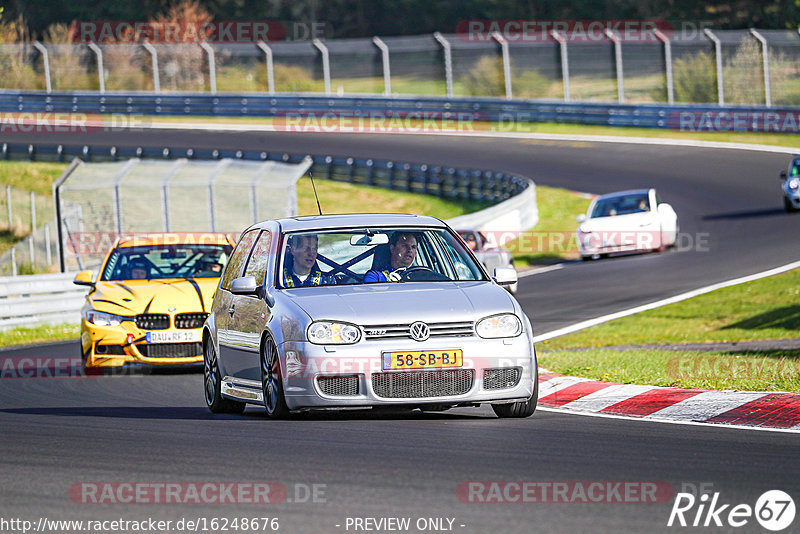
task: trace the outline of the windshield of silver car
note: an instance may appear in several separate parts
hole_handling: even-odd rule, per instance
[[[290,233],[285,236],[280,261],[279,276],[275,277],[278,287],[289,289],[327,285],[347,285],[377,283],[410,282],[471,281],[487,280],[480,268],[456,236],[445,229],[403,228],[361,228],[341,230]]]

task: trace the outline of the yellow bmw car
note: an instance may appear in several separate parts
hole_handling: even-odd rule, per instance
[[[211,308],[213,296],[235,243],[231,236],[222,234],[184,234],[170,233],[118,238],[102,264],[97,279],[93,280],[93,271],[81,271],[73,283],[91,287],[81,313],[81,349],[84,368],[120,366],[130,363],[153,365],[193,364],[202,362],[202,326]]]

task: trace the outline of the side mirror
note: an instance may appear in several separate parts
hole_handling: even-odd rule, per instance
[[[255,295],[258,291],[258,286],[255,277],[251,276],[244,276],[233,280],[231,284],[231,293],[238,295]]]
[[[494,270],[494,274],[493,279],[500,285],[511,285],[518,282],[518,278],[517,273],[515,269],[510,267],[496,267]]]
[[[586,214],[579,214],[576,218],[576,222],[578,223],[582,223],[586,221]]]
[[[84,286],[94,287],[95,285],[93,281],[93,272],[90,270],[86,270],[78,273],[73,281],[74,284]]]
[[[787,177],[787,170],[786,172],[785,170],[780,172],[780,178],[781,180],[785,180]]]

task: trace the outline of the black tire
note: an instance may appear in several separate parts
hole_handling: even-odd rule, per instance
[[[284,419],[288,417],[290,413],[286,403],[283,388],[281,370],[278,351],[274,341],[270,336],[267,336],[262,346],[260,359],[261,363],[262,393],[264,406],[267,411],[267,415],[272,419]]]
[[[221,393],[221,379],[218,361],[214,345],[209,338],[204,343],[204,392],[207,406],[212,413],[220,413],[241,414],[245,409],[246,403],[239,402],[224,398]]]
[[[498,418],[526,418],[532,416],[534,413],[537,405],[538,397],[538,374],[537,376],[537,380],[534,386],[534,390],[530,398],[524,402],[518,402],[503,404],[492,404],[492,408]]]
[[[792,213],[796,211],[797,211],[794,207],[792,202],[791,201],[788,197],[784,196],[784,207],[786,212],[788,213]]]

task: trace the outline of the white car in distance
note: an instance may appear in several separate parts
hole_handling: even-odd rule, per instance
[[[580,223],[576,233],[579,252],[583,260],[597,259],[611,254],[656,251],[663,251],[676,243],[679,230],[677,216],[671,205],[661,201],[654,188],[616,192],[599,196],[591,202],[586,214],[579,215],[576,220]]]

